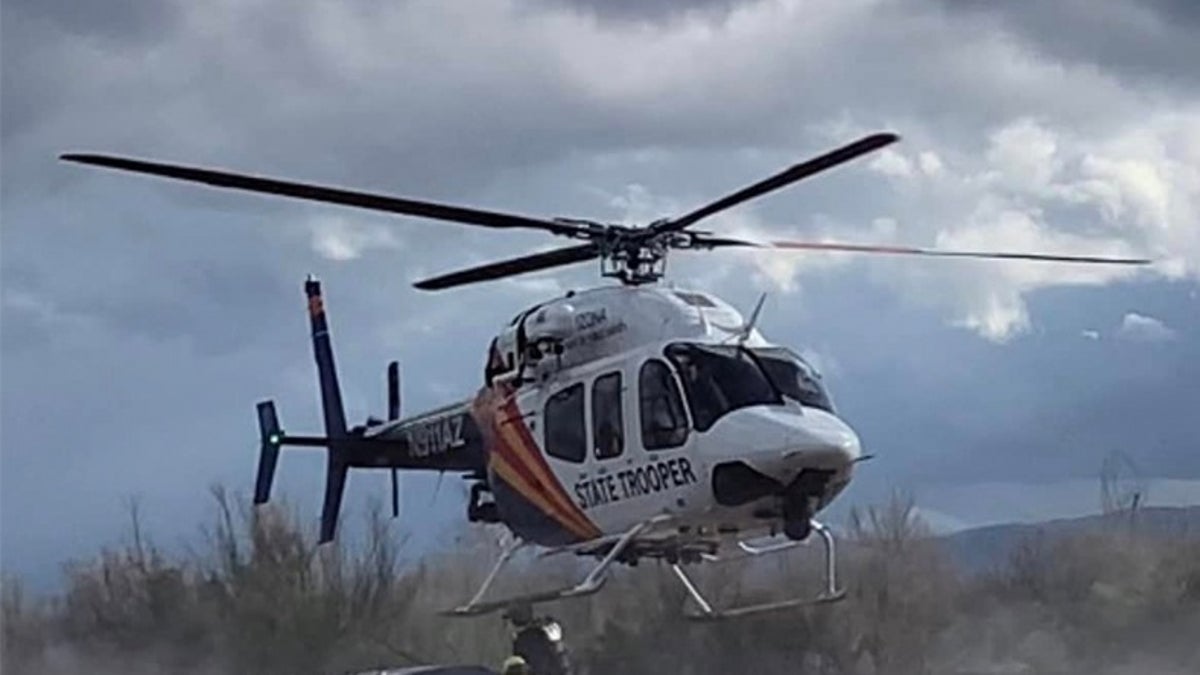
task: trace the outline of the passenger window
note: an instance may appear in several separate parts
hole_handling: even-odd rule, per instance
[[[546,449],[547,454],[560,459],[577,463],[582,462],[586,455],[586,436],[584,406],[584,388],[581,382],[560,391],[551,396],[544,407],[545,418],[544,422]]]
[[[581,462],[588,451],[587,429],[583,421],[583,383],[579,382],[553,395],[546,403],[546,453],[567,461]]]
[[[595,458],[604,459],[620,456],[623,451],[623,422],[621,388],[622,380],[620,372],[613,372],[599,377],[594,381],[592,391],[592,412],[594,447]]]
[[[688,433],[688,424],[678,386],[666,364],[658,360],[649,360],[642,366],[639,376],[639,410],[643,445],[648,450],[676,447],[684,443]]]

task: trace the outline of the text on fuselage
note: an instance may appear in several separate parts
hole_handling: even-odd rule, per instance
[[[599,309],[583,311],[576,315],[574,321],[576,330],[581,331],[585,331],[594,328],[607,321],[607,315],[604,307]]]
[[[453,448],[463,445],[463,418],[461,414],[457,414],[425,422],[417,422],[409,429],[404,432],[409,445],[410,455],[414,457],[426,457],[431,455],[444,453]]]
[[[584,509],[646,495],[654,494],[696,483],[697,479],[687,458],[677,458],[633,468],[625,469],[609,474],[577,482],[574,487],[579,506]]]

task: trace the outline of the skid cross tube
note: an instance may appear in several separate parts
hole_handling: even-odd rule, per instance
[[[473,597],[464,605],[454,609],[452,613],[468,613],[471,608],[477,606],[502,569],[516,552],[525,546],[525,542],[518,540],[514,540],[504,547],[496,562]]]
[[[810,540],[806,539],[801,541],[795,541],[791,540],[771,543],[759,546],[754,544],[747,540],[737,540],[737,550],[727,554],[701,554],[701,559],[707,562],[720,563],[730,563],[751,558],[756,558],[778,553],[808,544]]]
[[[445,613],[451,616],[476,616],[515,606],[570,598],[593,594],[601,589],[606,581],[609,568],[642,531],[651,526],[667,520],[670,516],[664,514],[642,521],[625,531],[599,563],[577,584],[556,589],[485,602],[483,598],[500,572],[516,551],[525,546],[526,542],[515,542],[504,549],[492,570],[469,602]]]
[[[798,541],[787,541],[774,543],[761,546],[756,546],[747,541],[743,540],[738,542],[739,549],[749,556],[758,556],[785,551],[805,543]]]
[[[812,528],[822,539],[824,546],[825,582],[823,591],[814,598],[796,598],[773,602],[723,609],[715,609],[679,564],[672,564],[672,570],[700,610],[698,614],[688,614],[687,618],[695,620],[720,620],[797,607],[831,603],[845,598],[845,591],[838,588],[836,578],[836,567],[835,540],[831,531],[817,520],[811,520]],[[757,555],[773,552],[778,552],[792,548],[791,546],[780,545],[762,548]]]

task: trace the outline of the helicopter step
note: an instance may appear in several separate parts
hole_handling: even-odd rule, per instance
[[[599,563],[579,582],[570,586],[484,602],[483,598],[501,571],[516,552],[527,546],[528,542],[517,540],[505,547],[495,564],[473,597],[466,604],[442,613],[448,616],[476,616],[514,607],[589,595],[599,591],[606,581],[609,568],[645,529],[671,519],[669,515],[661,514],[640,522],[622,533]],[[598,546],[605,545],[598,539],[583,544],[593,543]],[[579,550],[579,544],[561,548]]]
[[[794,598],[785,600],[723,609],[714,608],[679,564],[672,564],[671,569],[701,611],[685,615],[688,619],[696,621],[717,621],[800,607],[833,603],[845,599],[846,591],[837,585],[836,572],[836,541],[830,529],[814,519],[810,521],[811,529],[821,537],[824,546],[825,562],[825,586],[821,593],[815,597]],[[802,542],[789,541],[771,546],[760,547],[739,543],[739,547],[744,554],[739,557],[757,556],[780,552],[792,548]]]

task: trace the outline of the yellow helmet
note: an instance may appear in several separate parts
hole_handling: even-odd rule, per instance
[[[528,665],[524,658],[518,655],[509,656],[503,663],[502,670],[502,675],[524,675],[529,674]]]

